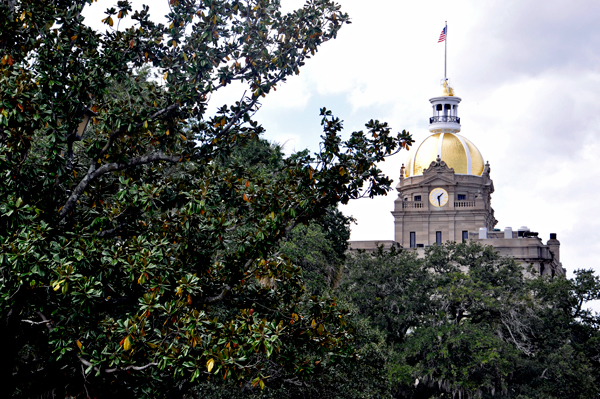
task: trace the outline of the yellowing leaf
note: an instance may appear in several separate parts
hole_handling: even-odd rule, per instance
[[[316,324],[316,322],[313,318],[311,325],[311,328],[315,328]]]
[[[264,381],[261,379],[259,383],[261,388],[261,390],[263,390],[265,386]]]
[[[146,128],[147,130],[148,126],[148,122],[146,121],[144,121],[144,128]]]
[[[131,347],[131,343],[129,337],[128,335],[123,342],[123,347],[125,351],[129,351],[129,350]]]
[[[187,138],[182,134],[180,134],[181,138],[185,141],[187,141]]]
[[[164,80],[166,80],[168,76],[168,72],[166,72],[163,77]]]
[[[248,196],[247,198],[246,194],[243,194],[243,200],[247,202],[248,200]]]
[[[82,344],[78,339],[76,342],[77,346],[81,349],[83,345]]]
[[[214,359],[209,359],[207,362],[207,369],[209,373],[211,372],[214,366]]]
[[[168,136],[170,132],[169,129],[167,129],[166,134]]]
[[[76,35],[75,35],[70,38],[72,42],[73,41],[76,40],[78,36]]]

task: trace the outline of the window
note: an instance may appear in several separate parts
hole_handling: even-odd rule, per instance
[[[421,201],[421,195],[415,195],[414,197],[414,201]]]
[[[463,243],[467,241],[468,239],[468,231],[462,231],[462,239]]]
[[[441,245],[442,243],[442,232],[440,231],[436,231],[436,244]]]
[[[415,248],[416,246],[416,233],[414,232],[410,232],[410,248]]]
[[[436,108],[438,112],[439,111],[442,111],[443,107],[442,104],[437,104]]]
[[[466,201],[466,195],[464,194],[458,194],[457,196],[457,200],[460,201]]]
[[[451,109],[451,105],[449,104],[445,104],[444,107],[445,110],[449,110]]]

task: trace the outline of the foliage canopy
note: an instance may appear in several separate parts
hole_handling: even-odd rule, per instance
[[[597,343],[600,336],[598,315],[585,308],[587,302],[600,296],[600,280],[592,271],[576,270],[574,279],[539,277],[526,277],[523,268],[512,259],[500,257],[492,248],[471,242],[462,244],[448,243],[427,248],[424,259],[418,259],[412,251],[396,251],[354,255],[348,259],[340,294],[356,304],[360,313],[386,334],[392,353],[386,363],[395,398],[437,398],[462,397],[530,399],[537,398],[594,398],[600,390],[600,348]]]
[[[387,193],[391,182],[375,164],[413,142],[406,132],[393,136],[387,124],[370,120],[366,132],[355,132],[342,142],[342,122],[325,109],[321,111],[323,130],[321,151],[313,156],[305,151],[281,160],[278,173],[268,173],[236,161],[224,162],[234,149],[256,139],[263,130],[253,117],[261,99],[291,76],[350,20],[332,0],[311,0],[293,13],[282,14],[278,0],[171,0],[166,24],[152,22],[148,6],[135,9],[132,1],[119,1],[104,14],[105,33],[87,26],[81,13],[93,0],[10,0],[0,2],[0,280],[0,337],[2,341],[0,375],[13,375],[4,391],[27,397],[54,390],[57,395],[102,396],[129,390],[136,397],[182,395],[196,379],[216,378],[248,388],[265,386],[291,371],[301,378],[332,364],[341,356],[352,356],[346,319],[348,313],[332,297],[305,296],[300,269],[279,251],[279,242],[296,226],[320,219],[333,206],[355,198]],[[215,114],[207,114],[211,94],[237,81],[246,88],[239,101],[221,106]],[[95,115],[82,138],[75,131],[89,110]],[[299,355],[293,348],[310,348],[310,356]],[[129,28],[119,29],[122,20],[132,22]]]

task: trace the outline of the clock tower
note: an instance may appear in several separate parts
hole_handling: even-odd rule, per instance
[[[490,232],[497,223],[491,204],[491,194],[495,191],[490,175],[489,163],[484,164],[482,155],[473,143],[459,134],[461,127],[457,108],[462,99],[457,97],[448,82],[443,80],[441,96],[430,98],[433,114],[429,119],[430,136],[423,141],[410,156],[406,167],[402,165],[400,181],[396,188],[399,194],[395,201],[393,214],[395,221],[395,241],[405,248],[427,246],[448,241],[458,242],[469,239],[469,232],[476,232],[483,226]]]
[[[564,275],[565,271],[560,261],[560,244],[555,233],[550,233],[550,239],[545,245],[535,232],[530,231],[528,227],[522,226],[515,231],[509,226],[502,231],[494,228],[497,223],[491,203],[491,195],[494,191],[494,185],[490,177],[490,164],[484,162],[482,155],[474,144],[460,134],[461,129],[458,107],[461,101],[445,79],[442,84],[442,95],[430,99],[433,114],[429,119],[430,135],[410,151],[406,166],[402,165],[399,182],[397,186],[398,196],[394,203],[394,240],[349,241],[350,251],[374,251],[380,248],[400,247],[406,249],[412,248],[419,256],[425,256],[426,247],[447,242],[475,241],[493,247],[502,256],[508,256],[525,266],[525,271],[530,270],[541,275]]]

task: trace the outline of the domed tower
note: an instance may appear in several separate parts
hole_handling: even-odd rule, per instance
[[[459,241],[469,239],[469,233],[477,233],[482,226],[491,231],[497,223],[490,201],[494,189],[490,174],[489,164],[484,164],[483,157],[475,145],[466,138],[459,134],[461,127],[457,108],[462,99],[457,97],[448,82],[443,80],[441,96],[430,98],[433,110],[433,116],[429,118],[429,130],[431,134],[409,154],[406,167],[402,165],[400,180],[397,189],[399,195],[395,203],[393,214],[395,219],[395,241],[406,247],[426,246],[447,241]]]

